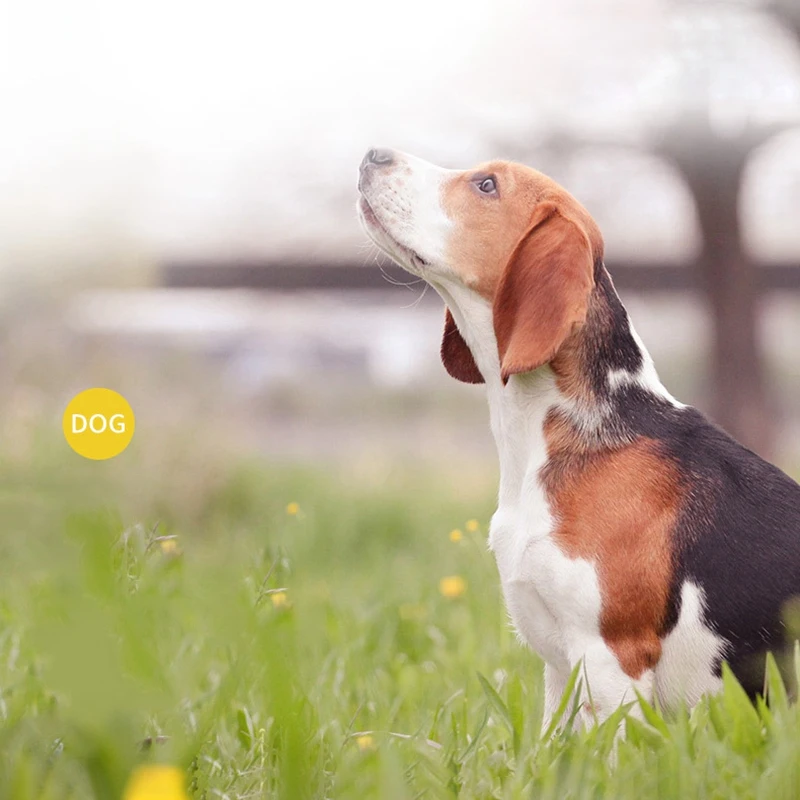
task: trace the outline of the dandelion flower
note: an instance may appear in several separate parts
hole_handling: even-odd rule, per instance
[[[361,751],[370,751],[375,749],[375,745],[374,740],[372,736],[368,734],[364,734],[356,737],[356,742],[358,746]]]
[[[467,531],[471,533],[474,533],[478,531],[480,527],[479,523],[477,519],[471,519],[466,522],[465,526]]]
[[[442,595],[449,599],[457,598],[464,595],[467,588],[466,581],[460,576],[455,575],[442,578],[439,583],[439,590]]]
[[[175,766],[153,764],[140,766],[131,775],[123,795],[123,800],[188,800],[185,788],[183,771]]]
[[[296,516],[299,512],[300,508],[298,502],[289,502],[286,507],[286,511],[287,515],[292,516]]]
[[[458,529],[453,529],[449,534],[449,538],[451,542],[456,543],[460,542],[463,537],[462,531]]]
[[[171,556],[176,556],[180,552],[176,538],[162,538],[159,542],[160,548],[163,554]]]
[[[279,591],[274,593],[270,594],[270,598],[272,603],[275,608],[287,608],[291,605],[286,592]]]

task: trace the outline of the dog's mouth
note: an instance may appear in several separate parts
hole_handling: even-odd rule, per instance
[[[422,270],[430,266],[429,262],[420,256],[417,252],[398,242],[381,222],[365,197],[361,195],[358,206],[360,214],[367,232],[378,247],[402,266],[411,271]]]

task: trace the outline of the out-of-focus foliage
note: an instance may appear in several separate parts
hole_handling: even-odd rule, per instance
[[[101,469],[85,469],[46,438],[27,464],[0,460],[5,531],[0,544],[0,798],[118,798],[139,765],[159,762],[185,769],[187,792],[195,798],[308,797],[396,798],[431,797],[797,797],[800,716],[773,670],[770,675],[771,706],[752,707],[729,676],[724,694],[668,721],[647,707],[644,722],[628,721],[626,740],[613,743],[618,718],[594,731],[540,740],[541,665],[517,643],[507,623],[485,534],[493,498],[476,491],[465,466],[411,479],[402,470],[356,479],[344,468],[338,475],[220,463],[213,483],[185,463],[183,479],[204,489],[180,515],[162,513],[173,475],[115,482]]]

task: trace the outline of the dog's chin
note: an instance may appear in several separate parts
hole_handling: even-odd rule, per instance
[[[359,201],[358,206],[359,217],[363,228],[369,237],[376,246],[404,269],[418,277],[426,277],[426,271],[430,264],[417,253],[394,239],[378,218],[366,199],[362,196]]]

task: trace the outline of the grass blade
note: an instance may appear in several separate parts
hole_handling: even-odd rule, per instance
[[[507,706],[497,692],[480,672],[476,672],[477,676],[490,704],[499,714],[512,736],[514,752],[517,756],[519,752],[521,739],[521,732],[516,728],[511,714]]]
[[[545,740],[550,739],[564,715],[569,704],[576,692],[576,688],[581,668],[580,661],[573,669],[566,685],[559,704],[547,728],[542,737]],[[573,713],[569,722],[569,728],[577,713],[577,709],[573,708]],[[580,696],[580,688],[578,688],[577,695]]]

